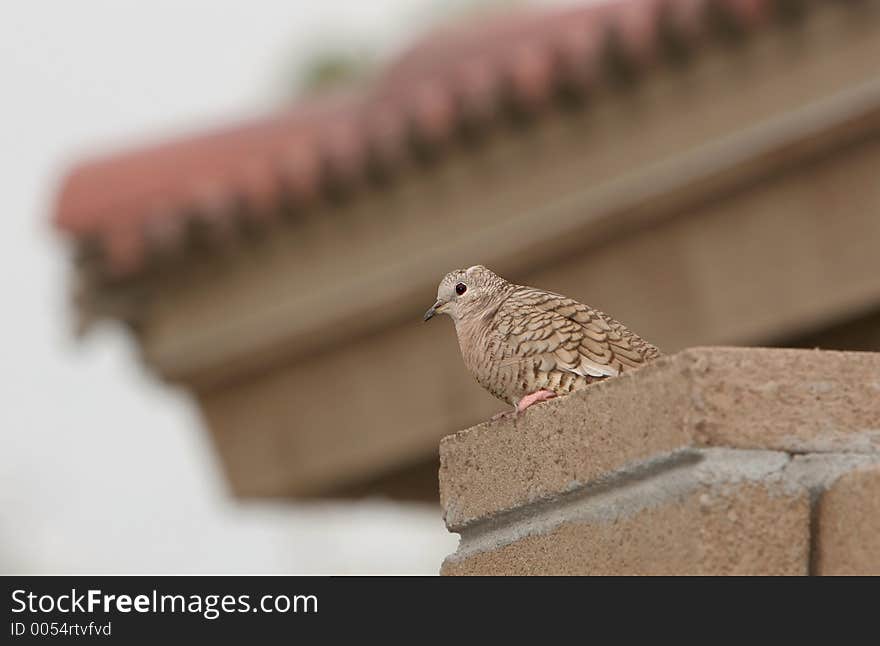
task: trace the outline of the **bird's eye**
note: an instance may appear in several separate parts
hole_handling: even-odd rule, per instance
[[[457,295],[463,295],[466,291],[467,290],[467,286],[463,283],[458,283],[455,287],[455,291]]]

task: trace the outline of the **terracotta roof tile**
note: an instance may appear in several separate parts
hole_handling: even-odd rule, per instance
[[[71,170],[61,190],[55,220],[56,226],[78,240],[97,242],[109,274],[122,279],[143,269],[149,253],[167,253],[181,244],[193,222],[206,226],[219,239],[235,235],[236,217],[264,221],[274,217],[283,198],[302,205],[318,199],[330,185],[356,185],[371,175],[389,174],[413,153],[413,142],[425,148],[445,142],[463,125],[485,125],[511,105],[532,112],[548,105],[559,85],[585,92],[602,78],[604,58],[609,49],[638,68],[657,60],[665,30],[672,30],[681,42],[692,42],[711,34],[711,10],[743,29],[753,29],[772,14],[771,0],[614,0],[584,6],[548,9],[529,8],[473,23],[448,26],[434,30],[397,58],[369,87],[347,94],[309,99],[279,113],[226,129],[80,164]]]

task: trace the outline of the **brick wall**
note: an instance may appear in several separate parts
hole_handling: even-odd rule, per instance
[[[441,443],[440,491],[446,525],[462,535],[458,550],[444,561],[442,574],[880,574],[880,354],[745,348],[699,348],[666,357],[643,369],[590,387],[586,391],[535,406],[518,419],[483,424],[447,437]]]

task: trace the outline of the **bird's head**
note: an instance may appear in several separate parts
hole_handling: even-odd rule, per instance
[[[447,314],[456,322],[485,314],[505,293],[510,284],[482,265],[477,265],[466,269],[455,270],[447,274],[439,284],[436,301],[432,307],[428,309],[424,316],[425,322],[437,314]]]

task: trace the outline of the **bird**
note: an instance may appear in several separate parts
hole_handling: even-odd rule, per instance
[[[495,415],[492,419],[516,417],[535,404],[585,388],[594,383],[640,367],[660,356],[660,350],[602,311],[556,293],[509,282],[482,265],[450,271],[440,282],[435,303],[424,313],[424,322],[439,314],[447,314],[454,322],[462,357],[467,368],[479,384],[497,398],[512,405],[513,409]]]

